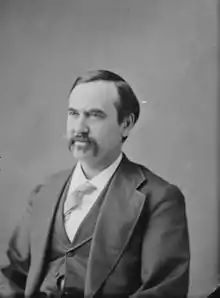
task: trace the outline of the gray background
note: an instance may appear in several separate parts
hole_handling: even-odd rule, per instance
[[[133,159],[144,164],[157,173],[180,187],[186,196],[192,256],[190,294],[195,297],[208,293],[217,284],[217,232],[217,153],[217,0],[119,0],[115,1],[93,0],[58,1],[54,0],[24,0],[16,1],[0,0],[0,153],[3,157],[0,161],[0,251],[4,250],[6,241],[25,208],[27,198],[31,189],[53,172],[71,166],[72,160],[64,140],[67,103],[67,95],[72,83],[76,76],[88,69],[106,68],[121,74],[131,85],[142,103],[140,120],[130,137],[125,147],[125,152]]]

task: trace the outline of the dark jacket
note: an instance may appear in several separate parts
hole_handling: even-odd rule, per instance
[[[97,220],[96,226],[92,241],[86,276],[84,293],[86,298],[97,297],[114,297],[118,295],[136,298],[182,298],[187,296],[189,281],[189,263],[190,257],[188,232],[184,198],[179,189],[165,181],[146,168],[130,161],[125,156],[113,177]],[[19,293],[25,293],[25,297],[30,297],[38,290],[52,221],[61,192],[72,171],[72,170],[57,173],[44,185],[34,190],[30,198],[27,210],[20,224],[13,233],[7,253],[8,263],[1,266],[0,274],[0,297],[15,297]]]

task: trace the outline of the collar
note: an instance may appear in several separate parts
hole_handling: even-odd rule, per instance
[[[94,177],[90,180],[87,179],[84,174],[82,170],[80,162],[78,162],[73,173],[71,184],[71,191],[72,191],[80,185],[88,181],[98,189],[96,190],[102,190],[104,187],[108,182],[115,172],[121,161],[123,156],[121,152],[120,154],[116,160],[110,165]]]

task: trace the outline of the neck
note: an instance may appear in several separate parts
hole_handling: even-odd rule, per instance
[[[85,176],[86,176],[86,178],[90,180],[91,179],[97,175],[102,171],[112,164],[118,157],[121,152],[118,153],[118,154],[110,158],[102,157],[104,158],[97,163],[94,163],[86,161],[81,161],[81,166]]]

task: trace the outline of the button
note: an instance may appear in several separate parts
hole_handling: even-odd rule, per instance
[[[63,290],[65,281],[65,276],[64,275],[60,275],[60,273],[57,277],[57,287],[61,290]]]
[[[75,254],[71,251],[67,251],[66,254],[69,258],[70,257],[74,255]]]

